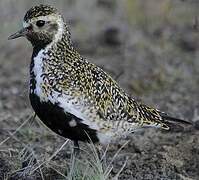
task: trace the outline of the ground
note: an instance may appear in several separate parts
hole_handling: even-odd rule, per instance
[[[199,9],[199,0],[167,0],[163,1],[153,0],[149,1],[139,0],[81,0],[40,1],[12,0],[0,0],[0,92],[0,179],[64,179],[64,173],[66,177],[72,168],[70,159],[72,148],[71,143],[67,143],[63,149],[60,148],[66,140],[49,131],[38,119],[28,120],[33,113],[28,100],[28,72],[31,54],[31,45],[24,38],[8,42],[7,37],[21,27],[21,21],[26,11],[33,5],[44,2],[58,8],[64,16],[66,21],[70,26],[75,47],[92,62],[97,64],[114,77],[118,82],[130,95],[148,104],[158,108],[174,116],[185,119],[193,123],[192,126],[174,129],[168,132],[155,129],[148,129],[131,135],[110,146],[106,154],[106,162],[103,162],[102,171],[110,170],[108,179],[115,177],[119,179],[164,179],[195,180],[199,179],[199,95],[198,91],[199,87]],[[80,143],[84,151],[78,158],[82,161],[94,151],[89,145]],[[38,163],[44,164],[39,168],[34,170]],[[123,166],[122,172],[116,175]],[[75,169],[83,169],[77,165]],[[74,179],[84,179],[79,176]],[[57,150],[58,154],[53,155]],[[43,163],[47,159],[48,163]]]

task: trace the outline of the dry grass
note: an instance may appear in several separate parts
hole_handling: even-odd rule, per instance
[[[126,161],[116,175],[114,177],[110,174],[113,168],[113,164],[122,149],[126,146],[127,142],[121,146],[112,158],[109,163],[106,162],[107,156],[108,146],[104,149],[98,149],[93,143],[87,144],[86,149],[80,149],[80,155],[74,156],[72,149],[71,151],[71,155],[70,159],[62,159],[65,163],[60,165],[58,162],[52,160],[57,158],[56,157],[63,149],[68,144],[69,140],[66,140],[58,149],[54,151],[50,157],[46,159],[43,155],[39,154],[40,155],[36,154],[35,150],[31,146],[21,142],[23,148],[20,152],[16,152],[18,158],[22,165],[21,167],[14,171],[10,172],[10,177],[20,178],[37,177],[43,179],[41,180],[47,179],[49,175],[45,174],[44,169],[52,169],[61,179],[74,180],[105,180],[112,179],[117,180],[119,176],[126,164]],[[0,142],[0,147],[11,139],[15,141],[20,142],[16,135],[22,128],[35,119],[35,115],[31,115],[27,120],[22,123],[19,127],[4,140]],[[9,152],[10,156],[13,155]],[[70,146],[69,144],[69,148],[73,148]],[[8,150],[11,151],[11,149]]]

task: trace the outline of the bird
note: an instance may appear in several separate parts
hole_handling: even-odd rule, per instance
[[[36,114],[39,118],[46,126],[57,134],[73,141],[75,147],[79,147],[79,141],[98,143],[104,145],[111,143],[122,137],[130,134],[147,127],[153,127],[168,130],[177,123],[182,124],[189,124],[190,122],[170,116],[168,114],[134,99],[133,97],[126,93],[112,77],[102,69],[89,61],[84,57],[80,55],[73,45],[69,28],[63,17],[58,10],[50,5],[39,4],[30,8],[26,13],[23,20],[23,25],[22,29],[11,35],[8,39],[15,39],[21,37],[25,37],[32,44],[33,50],[30,64],[29,97],[31,105]]]

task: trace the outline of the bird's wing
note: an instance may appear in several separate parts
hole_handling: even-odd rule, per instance
[[[66,91],[72,87],[72,91],[76,97],[78,96],[83,97],[81,101],[85,101],[86,108],[90,108],[92,112],[95,111],[97,115],[99,115],[101,119],[107,122],[113,121],[122,122],[127,122],[130,124],[136,123],[139,127],[148,126],[153,126],[160,127],[165,129],[169,129],[168,125],[164,121],[159,111],[146,105],[139,103],[132,98],[128,96],[120,86],[106,73],[100,68],[95,65],[84,60],[83,63],[80,61],[78,61],[78,66],[70,67],[71,70],[70,75],[70,83],[66,77],[65,83],[64,87]]]

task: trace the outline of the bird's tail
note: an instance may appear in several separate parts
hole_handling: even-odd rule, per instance
[[[182,126],[191,125],[192,123],[188,121],[181,119],[170,116],[165,113],[161,112],[159,112],[159,113],[162,118],[162,120],[165,126],[165,129],[163,125],[162,129],[163,128],[164,129],[170,130],[168,129],[173,129],[175,127],[176,129],[176,126]]]
[[[144,123],[144,127],[159,127],[166,130],[177,129],[178,129],[178,127],[189,125],[191,124],[190,122],[180,119],[170,116],[167,114],[159,110],[148,106],[144,104],[140,104],[137,107],[141,113],[145,115]]]

